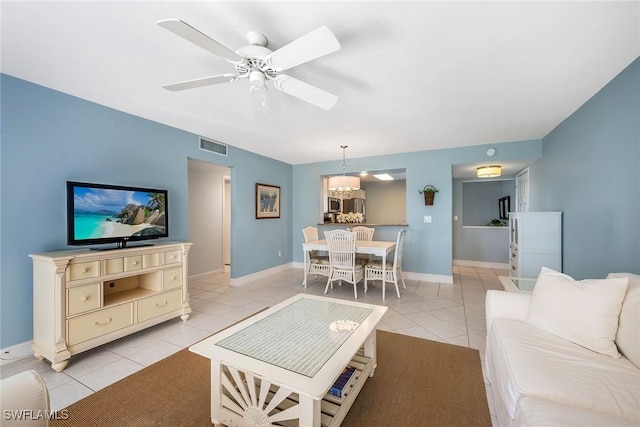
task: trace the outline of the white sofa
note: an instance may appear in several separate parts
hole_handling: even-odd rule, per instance
[[[49,396],[47,388],[43,380],[38,373],[33,370],[28,370],[4,379],[0,380],[0,402],[1,416],[0,425],[4,427],[14,426],[19,427],[45,427],[49,425],[48,421],[50,414]]]
[[[487,340],[486,344],[485,373],[492,387],[497,419],[500,426],[636,426],[640,426],[640,276],[626,273],[610,274],[607,279],[577,282],[562,274],[543,269],[532,294],[489,290],[486,297]],[[608,294],[622,292],[617,303]],[[604,332],[596,322],[610,325]],[[610,340],[601,339],[603,334],[610,334]],[[594,337],[601,340],[595,345]],[[584,296],[595,290],[595,294]]]

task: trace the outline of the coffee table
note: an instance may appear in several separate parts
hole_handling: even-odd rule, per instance
[[[529,278],[506,276],[499,276],[499,279],[504,287],[506,291],[514,292],[518,292],[529,293],[533,292],[537,279],[535,278]]]
[[[376,326],[386,311],[387,307],[303,294],[299,294],[211,336],[188,349],[211,360],[211,420],[215,426],[244,426],[297,425],[301,427],[339,426],[368,377],[373,376],[376,365]],[[347,365],[356,368],[356,379],[340,403],[326,393]]]

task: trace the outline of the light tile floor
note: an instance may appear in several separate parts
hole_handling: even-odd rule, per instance
[[[0,377],[4,378],[25,370],[34,369],[42,375],[50,392],[51,409],[58,410],[166,357],[257,311],[275,304],[301,292],[322,296],[326,281],[323,277],[311,278],[306,289],[301,286],[303,274],[302,269],[292,269],[262,277],[240,287],[230,287],[228,273],[190,279],[189,284],[193,313],[187,322],[175,319],[75,356],[63,372],[57,373],[50,369],[49,364],[31,357],[11,362],[4,361],[0,368]],[[362,284],[358,284],[358,301],[383,305],[389,308],[377,329],[478,349],[483,360],[486,330],[484,302],[486,289],[503,289],[497,275],[507,275],[508,271],[455,266],[453,284],[436,283],[406,280],[407,290],[401,289],[401,299],[396,298],[392,285],[388,285],[386,300],[382,301],[379,281],[364,294]],[[353,285],[345,284],[329,291],[327,296],[353,301]],[[493,424],[497,425],[490,386],[485,379],[486,390]]]

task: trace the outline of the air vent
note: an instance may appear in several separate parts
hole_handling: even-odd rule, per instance
[[[206,151],[219,155],[227,157],[228,146],[219,142],[205,139],[206,138],[200,138],[200,149]]]

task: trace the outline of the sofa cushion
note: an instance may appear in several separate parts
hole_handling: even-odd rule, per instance
[[[527,318],[527,323],[592,350],[613,357],[621,357],[614,342],[618,327],[618,319],[628,284],[628,278],[592,279],[577,281],[566,275],[547,268],[543,267],[534,288]]]
[[[523,397],[518,402],[516,412],[512,426],[515,427],[528,427],[532,426],[541,427],[574,427],[597,426],[608,427],[612,426],[621,427],[637,427],[638,423],[634,421],[624,419],[619,417],[547,400],[533,397]]]
[[[538,397],[640,422],[640,370],[626,358],[612,358],[592,351],[521,321],[497,318],[493,321],[487,341],[487,359],[492,380],[492,389],[503,402],[510,417],[514,418],[518,400],[524,396]]]
[[[607,278],[627,277],[629,281],[629,285],[622,307],[619,318],[619,325],[616,337],[616,343],[619,350],[633,363],[640,368],[640,275],[628,273],[610,273]]]

